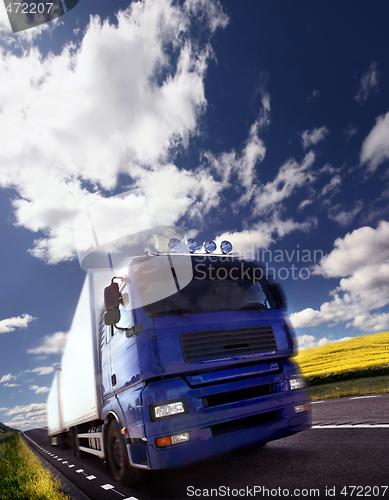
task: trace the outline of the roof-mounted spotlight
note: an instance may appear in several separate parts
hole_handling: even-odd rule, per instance
[[[206,240],[203,245],[207,253],[211,253],[215,251],[217,247],[215,242],[212,240]]]
[[[178,251],[181,247],[181,243],[179,239],[175,238],[170,238],[169,242],[168,243],[169,248],[174,252]]]
[[[192,253],[198,250],[199,246],[200,246],[197,240],[193,239],[188,239],[187,243],[186,243],[188,250]]]
[[[229,241],[225,240],[221,242],[220,247],[223,254],[227,254],[231,252],[233,247],[232,248],[232,244]]]

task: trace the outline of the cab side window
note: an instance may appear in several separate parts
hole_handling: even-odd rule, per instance
[[[129,285],[126,285],[125,288],[121,291],[123,299],[124,304],[119,305],[120,316],[120,320],[117,324],[118,327],[125,328],[130,328],[134,325],[133,318],[132,305],[131,298],[130,289]],[[118,330],[114,328],[116,331]]]
[[[106,325],[106,340],[108,344],[109,342],[114,335],[115,331],[113,325]]]

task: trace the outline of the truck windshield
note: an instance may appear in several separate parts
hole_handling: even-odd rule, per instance
[[[188,256],[184,259],[192,258],[193,277],[189,284],[182,289],[171,295],[156,302],[148,303],[146,296],[163,287],[164,283],[151,278],[147,273],[135,272],[135,276],[141,300],[145,298],[143,307],[148,316],[158,316],[176,314],[210,312],[230,310],[254,310],[263,311],[267,309],[275,309],[277,306],[261,267],[254,262],[249,262],[236,258],[209,256]],[[173,275],[179,275],[180,262],[178,257],[173,257]]]

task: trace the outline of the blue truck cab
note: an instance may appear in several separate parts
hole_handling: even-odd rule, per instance
[[[298,365],[291,360],[296,353],[295,337],[286,317],[286,302],[279,285],[265,275],[261,263],[230,254],[146,254],[132,260],[126,274],[115,276],[105,288],[105,304],[97,332],[99,387],[99,420],[79,427],[78,443],[95,432],[102,442],[98,445],[80,446],[85,452],[88,447],[108,460],[116,479],[127,484],[136,481],[136,469],[163,469],[192,463],[230,450],[257,443],[259,447],[270,441],[294,434],[309,428],[311,424],[310,398]],[[165,286],[163,275],[155,267],[158,258],[171,271],[177,291],[159,300],[154,300]],[[184,287],[180,287],[180,277],[189,266],[191,278]]]

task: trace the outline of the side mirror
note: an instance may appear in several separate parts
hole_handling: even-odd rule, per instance
[[[118,308],[114,308],[116,309],[110,309],[112,310],[106,312],[104,316],[104,320],[106,325],[113,325],[119,322],[121,317],[120,312]]]
[[[270,286],[272,291],[277,300],[280,304],[282,309],[285,311],[287,310],[287,300],[283,290],[278,282],[274,282],[270,284]]]
[[[120,301],[120,297],[119,286],[117,283],[113,282],[108,286],[104,288],[104,306],[106,311],[110,311],[114,309],[118,309],[119,307]]]

